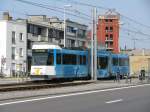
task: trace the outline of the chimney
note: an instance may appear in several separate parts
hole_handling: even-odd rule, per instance
[[[3,20],[12,20],[12,18],[9,14],[9,12],[4,12],[3,15]]]

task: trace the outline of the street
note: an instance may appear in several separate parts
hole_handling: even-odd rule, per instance
[[[134,112],[132,111],[139,112],[149,112],[150,110],[149,103],[150,105],[150,85],[148,84],[146,85],[130,87],[123,87],[118,89],[118,88],[103,90],[89,91],[78,93],[66,94],[55,96],[47,96],[43,98],[39,97],[35,99],[23,99],[10,101],[6,101],[0,102],[0,112]]]

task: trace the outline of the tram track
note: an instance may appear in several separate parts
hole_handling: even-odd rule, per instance
[[[18,91],[33,90],[44,89],[51,88],[64,87],[71,86],[75,86],[80,85],[93,83],[93,81],[74,81],[72,82],[68,82],[54,83],[35,83],[31,82],[27,83],[23,83],[9,84],[4,84],[0,85],[0,92],[5,92],[14,91]]]

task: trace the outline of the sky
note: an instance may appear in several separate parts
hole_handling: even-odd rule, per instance
[[[18,0],[0,0],[0,17],[2,16],[2,12],[5,11],[9,11],[13,17],[14,18],[27,18],[27,15],[37,15],[44,14],[50,17],[55,16],[60,17],[58,18],[63,19],[63,11],[64,6],[69,4],[73,7],[69,7],[65,10],[71,10],[70,14],[71,12],[75,15],[84,17],[84,18],[74,17],[75,16],[66,15],[68,19],[81,23],[85,24],[90,26],[91,21],[88,21],[90,20],[85,18],[90,18],[91,18],[91,13],[92,7],[84,6],[82,6],[73,2],[80,2],[89,4],[94,5],[108,9],[114,9],[122,15],[120,19],[121,26],[120,31],[120,38],[119,36],[120,43],[120,47],[123,48],[126,46],[128,48],[133,48],[134,46],[134,39],[135,41],[135,47],[138,48],[142,49],[143,48],[150,49],[150,26],[150,15],[149,10],[150,12],[150,6],[149,8],[150,1],[148,0],[25,0],[27,1],[44,4],[44,5],[48,5],[49,8],[63,8],[61,9],[60,9],[62,12],[57,12],[53,10],[47,9],[42,8],[27,4],[22,3],[17,1]],[[101,15],[105,13],[107,11],[102,8],[98,8],[97,11],[97,15]],[[81,15],[81,13],[78,13],[74,11],[77,10],[89,16],[85,16]],[[142,24],[137,24],[136,20]],[[129,17],[130,19],[124,18]],[[128,30],[132,30],[132,32],[130,31]],[[129,20],[132,19],[133,21]]]

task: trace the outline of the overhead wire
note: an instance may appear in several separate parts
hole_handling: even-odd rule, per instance
[[[29,5],[37,6],[38,7],[44,8],[52,11],[59,12],[59,13],[65,13],[62,11],[63,8],[59,8],[57,7],[57,8],[56,7],[55,8],[48,5],[42,4],[41,3],[31,2],[26,0],[14,0],[20,2],[24,3]],[[81,19],[83,19],[87,21],[91,21],[91,18],[81,16],[72,13],[74,13],[66,12],[66,14],[71,15],[71,16],[77,17]],[[83,15],[83,13],[80,12],[80,14],[82,14]],[[59,9],[61,9],[60,11]],[[79,11],[78,11],[79,14]],[[85,16],[85,15],[84,16]],[[86,16],[87,16],[87,15]]]

